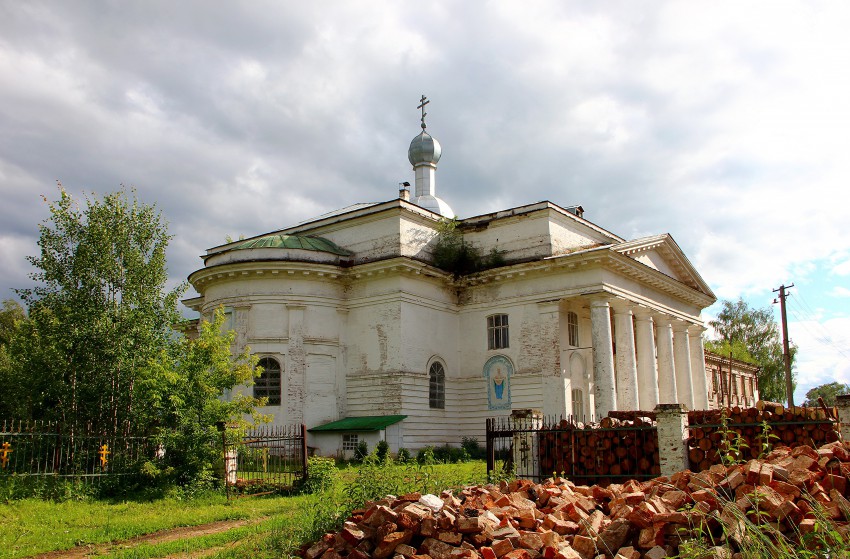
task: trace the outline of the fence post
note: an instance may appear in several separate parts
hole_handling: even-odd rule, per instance
[[[307,479],[309,477],[308,464],[307,434],[307,433],[305,424],[300,424],[301,446],[301,450],[300,448],[302,462],[303,472],[303,479]]]
[[[513,461],[517,477],[533,477],[536,481],[540,479],[539,463],[538,432],[542,429],[543,419],[542,411],[535,409],[512,410],[511,419],[514,424],[513,447]]]
[[[485,441],[486,453],[486,468],[488,479],[490,479],[490,476],[495,466],[495,455],[493,438],[494,438],[494,418],[486,418],[486,437]]]
[[[839,432],[841,437],[841,440],[845,442],[850,441],[850,395],[842,395],[836,397],[836,406],[838,414],[838,420],[840,424],[840,428]]]
[[[662,476],[670,477],[677,472],[688,469],[688,449],[687,444],[688,434],[688,427],[687,408],[682,404],[658,404],[655,408],[658,439],[660,470]]]

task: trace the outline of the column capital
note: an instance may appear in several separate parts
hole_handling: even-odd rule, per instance
[[[611,308],[610,300],[609,296],[601,294],[589,296],[589,306],[592,308],[600,308],[604,307]]]
[[[672,325],[674,332],[687,332],[690,326],[690,325],[687,321],[676,319],[672,319]]]
[[[637,320],[642,320],[644,321],[652,319],[654,312],[650,309],[645,307],[637,306],[633,308],[633,314]]]
[[[623,313],[634,314],[634,305],[629,301],[617,298],[609,301],[610,306],[615,314],[625,314]]]
[[[661,313],[653,313],[652,316],[653,320],[657,325],[662,326],[672,326],[673,322],[673,318],[668,315]]]
[[[693,337],[700,336],[708,329],[704,325],[700,324],[693,324],[688,327],[689,334]]]

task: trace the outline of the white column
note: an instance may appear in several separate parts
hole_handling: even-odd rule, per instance
[[[693,380],[694,396],[694,403],[695,409],[704,410],[708,410],[708,386],[705,365],[703,339],[702,334],[705,328],[699,325],[692,325],[688,330],[688,334],[690,338],[690,357]]]
[[[659,399],[661,404],[676,404],[678,401],[674,363],[673,344],[673,333],[670,318],[661,315],[654,317],[656,326],[657,338],[657,347]]]
[[[680,403],[684,404],[690,410],[694,410],[694,396],[690,349],[689,346],[688,323],[676,320],[674,327],[674,345],[675,357],[674,361],[675,367],[677,392]]]
[[[617,404],[619,410],[637,410],[639,390],[638,384],[636,363],[634,329],[631,309],[623,305],[613,306],[616,347]]]
[[[657,367],[654,328],[651,314],[645,310],[635,310],[636,326],[637,350],[637,370],[639,390],[639,402],[641,411],[652,411],[659,402],[658,379],[658,371]]]
[[[593,364],[595,391],[595,419],[598,421],[607,416],[610,411],[617,409],[617,399],[614,372],[613,350],[609,303],[603,298],[591,299],[590,306]]]

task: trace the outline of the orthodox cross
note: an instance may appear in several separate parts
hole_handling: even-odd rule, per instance
[[[11,444],[5,441],[0,449],[0,467],[5,469],[9,461],[9,455],[13,452]]]
[[[111,454],[108,444],[103,444],[98,452],[99,456],[100,454],[101,467],[106,467],[108,460],[108,455]]]
[[[420,105],[417,106],[417,108],[421,109],[422,113],[421,120],[421,128],[424,130],[426,127],[425,121],[425,117],[427,114],[424,109],[426,104],[430,103],[423,94],[420,101]]]

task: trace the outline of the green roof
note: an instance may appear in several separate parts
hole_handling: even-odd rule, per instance
[[[319,426],[308,429],[311,432],[365,432],[382,430],[389,426],[399,422],[406,418],[406,415],[389,415],[385,416],[375,416],[349,417]]]
[[[248,240],[236,246],[233,250],[264,248],[274,248],[299,249],[311,251],[326,252],[342,256],[350,256],[352,253],[338,246],[334,243],[321,237],[302,235],[271,234],[261,237]]]

